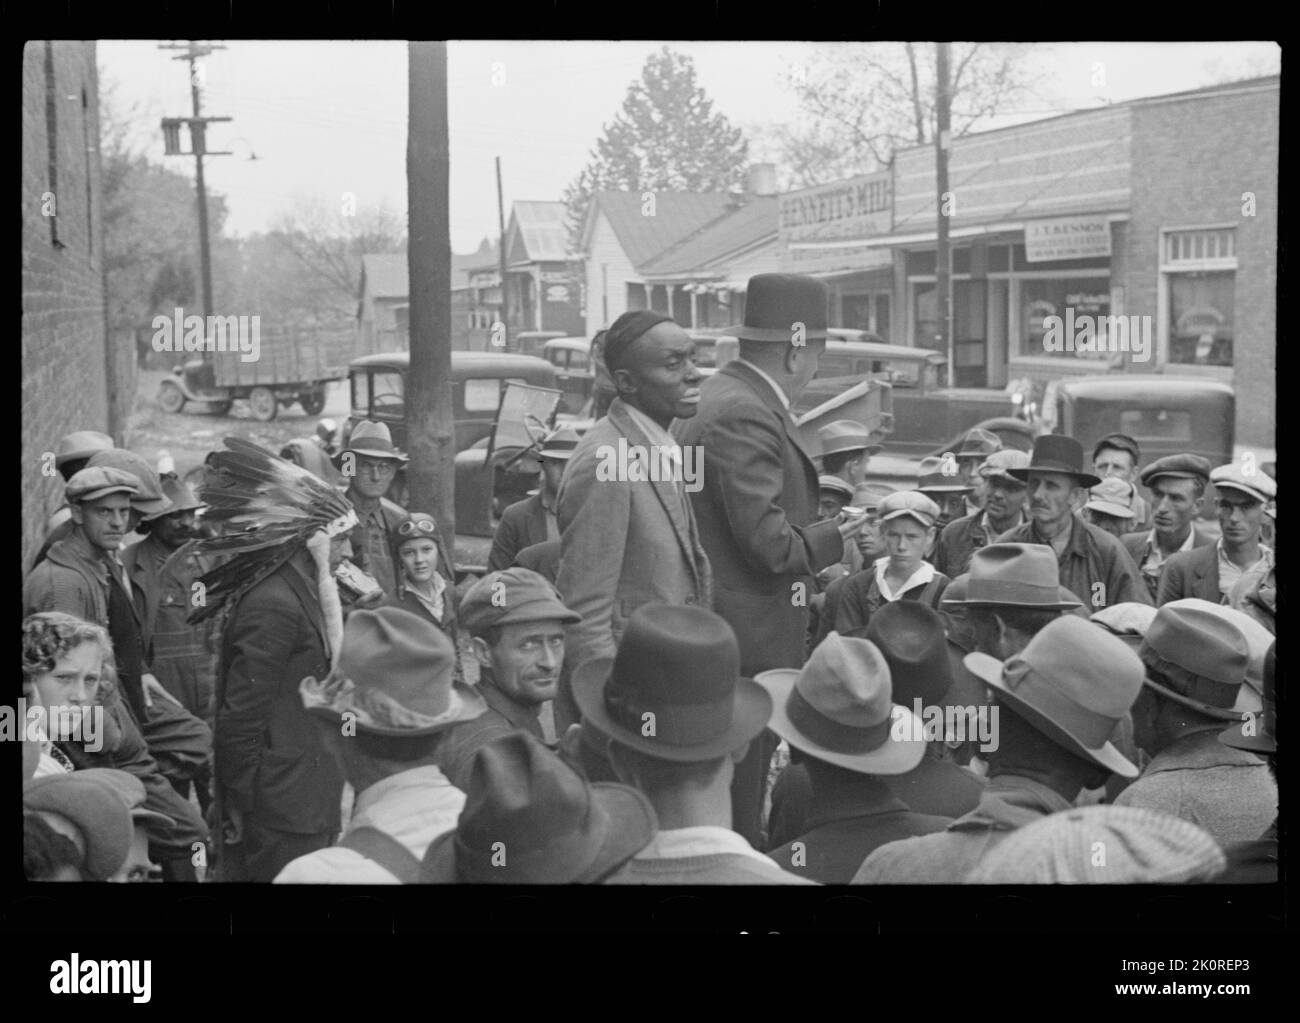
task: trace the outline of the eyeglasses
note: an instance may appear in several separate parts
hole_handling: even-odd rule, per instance
[[[432,520],[424,519],[409,519],[398,526],[397,533],[399,537],[407,538],[421,534],[428,535],[436,535],[436,525]]]

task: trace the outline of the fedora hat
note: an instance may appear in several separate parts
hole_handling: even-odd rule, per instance
[[[999,437],[992,432],[979,427],[974,427],[967,433],[954,457],[959,460],[968,459],[984,460],[990,455],[1003,449],[1004,445]]]
[[[1035,439],[1029,465],[1024,468],[1012,468],[1007,470],[1012,477],[1027,481],[1032,472],[1055,472],[1075,477],[1079,486],[1090,488],[1099,484],[1101,478],[1083,468],[1083,450],[1081,444],[1074,438],[1058,434],[1044,434]]]
[[[803,327],[802,339],[809,341],[827,338],[829,291],[824,283],[810,276],[789,274],[770,273],[754,275],[748,280],[743,324],[729,327],[726,333],[741,340],[790,344],[794,338],[798,323]]]
[[[1265,656],[1263,674],[1262,715],[1244,716],[1242,722],[1231,725],[1220,734],[1219,738],[1221,742],[1231,747],[1263,755],[1275,753],[1277,749],[1276,674],[1276,644],[1273,643]]]
[[[1000,450],[992,453],[982,462],[977,471],[980,476],[986,479],[994,479],[1009,483],[1024,488],[1025,482],[1008,474],[1011,468],[1023,469],[1030,464],[1030,454],[1013,448]]]
[[[145,515],[166,514],[173,510],[170,502],[163,491],[160,479],[152,466],[141,456],[129,450],[115,448],[94,453],[87,463],[87,468],[116,468],[134,476],[139,481],[139,494],[131,498],[131,507]]]
[[[872,641],[830,633],[812,652],[803,669],[781,668],[759,673],[754,680],[771,695],[773,708],[769,728],[791,745],[827,763],[861,773],[876,775],[903,775],[918,765],[925,753],[924,730],[913,713],[893,702],[890,668],[882,652]],[[896,738],[893,733],[897,724],[907,738]]]
[[[121,866],[129,854],[132,838],[132,824],[129,810],[112,785],[101,776],[87,777],[87,770],[28,779],[23,785],[22,802],[24,811],[53,814],[68,822],[79,835],[78,849],[82,854],[83,872],[88,880],[102,881],[112,876]]]
[[[471,687],[453,684],[456,651],[451,640],[436,625],[413,613],[394,607],[381,607],[376,610],[355,610],[346,621],[336,671],[321,682],[308,675],[298,688],[306,710],[332,722],[341,722],[346,712],[359,730],[381,735],[402,737],[428,735],[477,717],[487,710],[486,702]]]
[[[838,420],[817,428],[821,446],[822,457],[853,451],[864,451],[868,454],[874,454],[883,449],[883,445],[871,442],[870,432],[863,424],[850,420]]]
[[[1158,682],[1147,676],[1145,684],[1164,697],[1208,716],[1228,720],[1239,719],[1234,707],[1245,679],[1250,658],[1247,643],[1240,629],[1223,617],[1208,609],[1183,602],[1183,606],[1161,605],[1149,627],[1137,652],[1143,664],[1168,682]]]
[[[853,488],[845,481],[836,475],[822,474],[818,478],[819,491],[829,491],[841,495],[847,500],[851,500],[853,493]]]
[[[944,621],[939,613],[919,601],[901,600],[886,604],[871,615],[864,636],[879,649],[890,669],[894,701],[908,708],[919,698],[923,706],[941,704],[954,682],[948,655]]]
[[[1236,714],[1261,712],[1265,659],[1276,638],[1266,627],[1246,613],[1226,605],[1220,605],[1198,598],[1183,598],[1161,605],[1175,608],[1196,607],[1225,620],[1237,628],[1245,639],[1249,658],[1244,683],[1239,691],[1238,698],[1232,709]]]
[[[976,488],[967,482],[958,470],[955,460],[941,458],[937,456],[929,456],[922,460],[919,467],[919,479],[917,489],[922,492],[971,492]],[[944,471],[948,466],[952,466],[951,471]]]
[[[176,822],[166,814],[146,808],[145,804],[147,796],[143,782],[135,775],[122,770],[110,768],[86,768],[75,773],[84,779],[88,778],[101,782],[114,792],[128,810],[133,825],[147,827],[152,824],[157,824],[174,829]]]
[[[553,431],[541,442],[538,457],[559,460],[567,460],[571,458],[580,440],[578,433],[571,426],[565,425]]]
[[[657,759],[678,762],[701,762],[723,757],[758,736],[767,725],[773,707],[767,690],[741,675],[738,644],[731,626],[716,613],[697,606],[648,603],[635,610],[629,619],[615,658],[596,658],[577,667],[572,676],[573,695],[580,710],[605,736]]]
[[[397,461],[404,464],[408,461],[408,456],[397,450],[392,441],[390,431],[387,424],[364,420],[355,425],[347,443],[333,459],[337,467],[341,463],[343,455],[349,452],[371,458]]]
[[[96,431],[75,431],[62,437],[55,452],[55,467],[59,468],[69,461],[80,459],[88,459],[99,451],[112,450],[115,446],[113,439],[106,434]]]
[[[1059,582],[1059,567],[1054,551],[1047,545],[1015,543],[996,543],[975,551],[971,559],[964,599],[945,597],[942,605],[1003,606],[1065,611],[1081,607],[1081,602]]]
[[[993,688],[998,699],[1062,747],[1121,776],[1134,779],[1140,771],[1109,742],[1120,722],[1129,712],[1143,684],[1143,664],[1127,645],[1098,625],[1065,614],[1040,630],[1022,652],[1003,662],[977,651],[963,658],[967,668]]]
[[[166,515],[184,511],[196,510],[208,506],[203,502],[199,501],[190,488],[181,480],[168,477],[161,481],[161,488],[164,496],[170,503],[170,507],[163,511],[156,511],[142,516],[142,521],[150,522]]]
[[[475,753],[465,802],[456,829],[439,835],[426,851],[420,871],[423,883],[505,883],[528,884],[597,882],[646,846],[657,832],[657,820],[649,800],[635,788],[615,783],[588,783],[580,774],[528,732],[516,731],[486,744]]]

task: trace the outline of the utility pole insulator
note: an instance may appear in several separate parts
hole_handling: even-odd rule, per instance
[[[165,155],[185,155],[181,149],[180,140],[180,131],[185,119],[177,118],[164,118],[161,123],[163,134]]]

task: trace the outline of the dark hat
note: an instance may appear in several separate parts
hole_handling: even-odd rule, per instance
[[[199,501],[190,488],[180,480],[169,477],[161,481],[161,487],[164,497],[170,502],[170,506],[164,511],[156,511],[142,516],[142,521],[149,522],[170,514],[203,508],[208,506],[203,502]]]
[[[1079,442],[1072,437],[1056,434],[1044,434],[1035,439],[1030,464],[1022,469],[1008,469],[1009,474],[1018,479],[1027,481],[1032,472],[1052,472],[1070,475],[1078,481],[1077,485],[1090,488],[1100,482],[1100,477],[1083,469],[1083,449]]]
[[[88,467],[80,470],[69,479],[65,489],[65,496],[69,503],[81,503],[95,500],[113,493],[125,493],[134,497],[140,493],[140,485],[138,479],[130,473],[111,467]]]
[[[134,476],[139,484],[139,494],[131,499],[131,506],[144,515],[166,514],[172,510],[171,503],[162,490],[161,481],[153,467],[141,456],[129,450],[114,448],[94,453],[87,463],[87,467],[109,467],[121,470]]]
[[[1269,649],[1265,657],[1263,676],[1262,715],[1243,715],[1244,720],[1227,728],[1219,737],[1220,741],[1231,747],[1265,755],[1275,753],[1277,749],[1277,723],[1275,678],[1276,668],[1276,642]]]
[[[653,757],[673,762],[701,762],[720,758],[753,740],[766,727],[773,708],[768,693],[751,679],[741,677],[738,643],[730,625],[716,613],[697,606],[648,603],[633,611],[615,657],[590,660],[576,668],[572,680],[573,695],[584,717],[611,739]]]
[[[89,880],[102,881],[112,876],[126,860],[132,842],[132,826],[130,814],[116,790],[101,777],[86,777],[86,770],[25,780],[23,787],[23,809],[34,812],[47,812],[63,818],[75,827],[81,837],[80,845],[84,851],[83,872]]]
[[[1245,494],[1254,501],[1265,502],[1276,497],[1277,491],[1276,483],[1258,468],[1252,465],[1249,473],[1241,463],[1235,461],[1212,469],[1210,476],[1210,480],[1220,492],[1225,489],[1235,489]]]
[[[456,828],[437,837],[426,852],[421,869],[422,883],[546,884],[598,882],[647,845],[657,831],[657,822],[650,801],[636,789],[615,783],[590,783],[528,732],[516,731],[484,745],[475,754],[465,802]]]
[[[357,424],[350,434],[347,444],[332,458],[337,467],[347,452],[352,452],[358,455],[376,459],[396,461],[403,464],[409,460],[408,456],[396,449],[391,438],[391,433],[387,424],[364,420]]]
[[[55,468],[60,467],[69,461],[80,459],[88,459],[97,452],[114,449],[114,440],[106,434],[95,431],[76,431],[66,435],[61,439],[55,452]]]
[[[551,432],[542,442],[538,453],[540,458],[548,458],[558,460],[568,460],[573,454],[579,442],[579,436],[576,430],[566,424]]]
[[[900,600],[886,604],[870,616],[865,637],[874,643],[884,657],[890,669],[894,702],[910,707],[919,698],[924,706],[941,704],[954,681],[947,652],[944,621],[937,611],[918,601]]]
[[[823,457],[836,454],[854,451],[864,451],[871,455],[883,449],[882,445],[871,442],[870,432],[863,424],[850,420],[838,420],[817,428],[821,446],[821,453]]]
[[[346,620],[336,671],[321,682],[310,676],[302,680],[299,690],[305,709],[328,720],[340,723],[346,713],[359,730],[398,737],[428,735],[482,715],[488,707],[474,689],[454,683],[456,649],[447,635],[430,621],[398,607],[381,607],[376,610],[355,610]]]
[[[930,456],[922,460],[919,467],[918,491],[927,492],[970,492],[975,489],[973,485],[968,483],[960,472],[955,459]]]
[[[1165,456],[1154,461],[1141,472],[1140,479],[1142,485],[1150,487],[1155,479],[1164,476],[1179,478],[1199,479],[1202,484],[1207,484],[1212,468],[1208,460],[1198,455],[1184,453]]]
[[[829,291],[825,283],[810,276],[789,274],[770,273],[754,275],[748,280],[743,324],[728,329],[728,334],[742,340],[791,344],[802,324],[802,340],[811,341],[827,338]]]
[[[966,435],[959,450],[955,454],[956,459],[974,459],[983,460],[993,453],[1003,449],[1003,443],[997,435],[980,427],[974,427]]]
[[[557,577],[562,548],[562,541],[557,539],[529,545],[519,550],[515,556],[513,566],[535,572],[552,584]]]
[[[392,535],[393,544],[395,549],[399,550],[404,543],[411,540],[426,539],[438,542],[439,538],[436,520],[431,515],[421,512],[409,512],[406,518],[398,524]]]
[[[462,626],[472,635],[481,635],[493,626],[534,621],[556,621],[570,625],[581,620],[580,616],[565,606],[556,588],[542,576],[525,568],[513,567],[487,574],[472,585],[461,600],[459,615]]]
[[[1145,684],[1163,696],[1208,716],[1229,720],[1237,719],[1234,707],[1246,675],[1249,659],[1247,642],[1239,629],[1225,618],[1199,607],[1172,607],[1167,604],[1160,607],[1146,632],[1138,653],[1144,664],[1167,680],[1168,685],[1145,678]]]
[[[1140,771],[1109,742],[1121,720],[1128,714],[1143,684],[1143,665],[1128,646],[1101,627],[1066,614],[1040,629],[1023,651],[1004,662],[980,652],[968,654],[964,659],[965,666],[996,690],[996,697],[1015,711],[1029,711],[1022,715],[1028,723],[1070,752],[1128,778],[1135,778]]]
[[[1049,610],[1070,610],[1081,606],[1081,602],[1060,584],[1057,558],[1051,547],[1044,545],[1016,543],[995,543],[975,551],[972,556],[965,598],[960,600],[945,596],[942,605],[989,606],[1005,606]]]
[[[611,373],[616,369],[622,368],[622,361],[634,341],[661,323],[675,322],[671,316],[665,313],[651,310],[630,310],[620,315],[610,326],[603,341],[602,360]]]
[[[853,493],[853,489],[848,483],[838,476],[823,474],[818,477],[819,490],[824,491],[828,490],[841,495],[847,500],[851,500]]]
[[[893,700],[889,666],[880,650],[869,640],[842,636],[832,631],[812,652],[802,669],[780,668],[759,673],[754,680],[771,695],[773,708],[769,727],[791,745],[827,763],[864,774],[893,775],[906,773],[918,765],[925,752],[924,730],[913,713]]]
[[[1100,439],[1094,447],[1091,459],[1095,462],[1101,450],[1107,447],[1127,452],[1131,455],[1134,467],[1138,465],[1141,459],[1141,450],[1136,440],[1128,435],[1121,433],[1111,433]]]

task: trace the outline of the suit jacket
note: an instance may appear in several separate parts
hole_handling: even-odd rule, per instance
[[[1151,534],[1150,528],[1124,534],[1119,538],[1140,572],[1147,555],[1147,544]],[[1193,524],[1191,533],[1192,537],[1192,550],[1215,542]],[[1158,578],[1153,579],[1143,574],[1144,580],[1147,584],[1149,594],[1153,601],[1158,601]],[[1163,577],[1167,561],[1160,566],[1160,577]]]
[[[797,426],[769,384],[744,361],[733,361],[704,381],[696,417],[676,422],[673,431],[682,445],[698,445],[703,451],[702,488],[691,495],[703,545],[714,571],[714,609],[730,623],[739,641],[742,671],[747,675],[777,667],[798,667],[803,664],[809,599],[815,592],[814,574],[840,560],[844,544],[834,520],[818,521],[818,477],[811,455],[803,445]]]
[[[546,509],[542,503],[540,493],[512,504],[505,509],[494,536],[487,567],[489,571],[497,571],[513,566],[517,554],[524,548],[548,541]]]
[[[1190,597],[1197,597],[1219,605],[1224,601],[1219,589],[1218,554],[1218,543],[1211,543],[1191,550],[1174,554],[1165,562],[1156,600],[1157,607],[1170,601]]]
[[[946,829],[952,818],[914,813],[890,791],[881,778],[838,771],[831,773],[819,771],[814,778],[806,829],[798,838],[767,853],[783,869],[825,884],[848,884],[869,853],[885,844]]]
[[[613,656],[631,614],[644,603],[657,602],[711,606],[712,573],[689,500],[679,495],[676,483],[609,479],[600,469],[607,453],[618,450],[619,439],[648,448],[652,442],[632,419],[621,399],[614,399],[607,416],[595,424],[581,439],[565,470],[558,495],[558,518],[561,531],[561,555],[556,585],[567,606],[583,618],[568,629],[565,660],[570,669],[596,657]]]
[[[324,624],[310,555],[304,550],[245,594],[231,610],[223,633],[222,662],[223,691],[219,694],[214,741],[215,773],[226,802],[261,826],[297,834],[338,833],[343,779],[336,762],[323,745],[315,720],[303,709],[298,683],[309,674],[321,679],[329,671]]]

